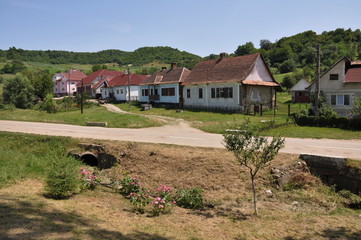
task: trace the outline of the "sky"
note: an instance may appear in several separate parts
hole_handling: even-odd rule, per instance
[[[251,41],[258,49],[260,40],[267,39],[273,42],[281,38],[310,30],[320,33],[341,28],[355,30],[361,28],[361,0],[247,0],[130,0],[126,1],[120,0],[0,0],[0,49],[6,50],[10,47],[14,47],[29,50],[64,50],[78,52],[94,52],[109,49],[117,49],[125,51],[133,51],[141,47],[150,46],[168,46],[204,57],[210,54],[219,54],[220,52],[233,53],[239,46]]]

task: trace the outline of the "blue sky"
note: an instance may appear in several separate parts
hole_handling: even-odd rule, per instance
[[[231,53],[235,51],[238,46],[251,41],[258,47],[260,39],[267,39],[273,42],[285,36],[289,36],[309,30],[320,33],[338,28],[342,28],[355,30],[361,27],[361,0],[297,0],[186,0],[181,1],[169,0],[71,0],[0,0],[0,49],[7,49],[12,46],[29,50],[61,50],[91,52],[109,49],[118,49],[126,51],[132,51],[145,46],[168,46],[193,53],[202,56],[224,52]]]

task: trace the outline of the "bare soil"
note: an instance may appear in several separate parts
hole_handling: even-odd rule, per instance
[[[344,208],[340,199],[319,182],[299,190],[285,191],[276,187],[269,172],[271,167],[288,165],[299,160],[297,155],[279,154],[269,167],[260,173],[256,183],[259,203],[259,217],[253,216],[250,186],[247,171],[239,166],[232,155],[224,149],[198,148],[156,144],[109,142],[91,142],[104,145],[110,152],[123,156],[120,165],[112,169],[104,170],[99,174],[105,178],[122,176],[126,173],[130,176],[138,177],[143,187],[153,189],[163,184],[175,189],[198,187],[204,189],[204,196],[212,207],[201,210],[189,210],[174,206],[171,214],[152,217],[147,214],[135,214],[128,200],[109,188],[103,187],[77,195],[67,200],[56,200],[48,199],[43,196],[43,181],[29,179],[0,190],[0,239],[349,239],[361,239],[361,212]],[[272,190],[272,195],[266,194],[266,190]]]

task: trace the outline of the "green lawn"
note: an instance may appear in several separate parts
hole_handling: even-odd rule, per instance
[[[0,110],[0,120],[16,120],[23,121],[42,122],[59,123],[79,125],[86,125],[86,122],[108,122],[108,127],[131,128],[141,128],[146,127],[159,126],[159,123],[145,117],[135,115],[123,114],[119,114],[107,111],[104,107],[98,106],[92,106],[92,107],[84,109],[84,114],[81,114],[79,109],[78,111],[60,112],[54,114],[50,114],[43,111],[26,109]]]

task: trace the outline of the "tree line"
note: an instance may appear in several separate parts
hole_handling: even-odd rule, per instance
[[[0,50],[0,59],[17,61],[32,62],[41,62],[55,64],[67,64],[71,63],[88,64],[118,63],[121,67],[129,64],[133,65],[140,66],[156,61],[163,63],[177,62],[178,66],[183,66],[191,69],[200,59],[202,58],[196,55],[170,47],[142,47],[132,52],[128,52],[114,49],[95,52],[76,52],[52,50],[40,51],[42,50],[24,50],[20,48],[11,47],[7,50]]]

